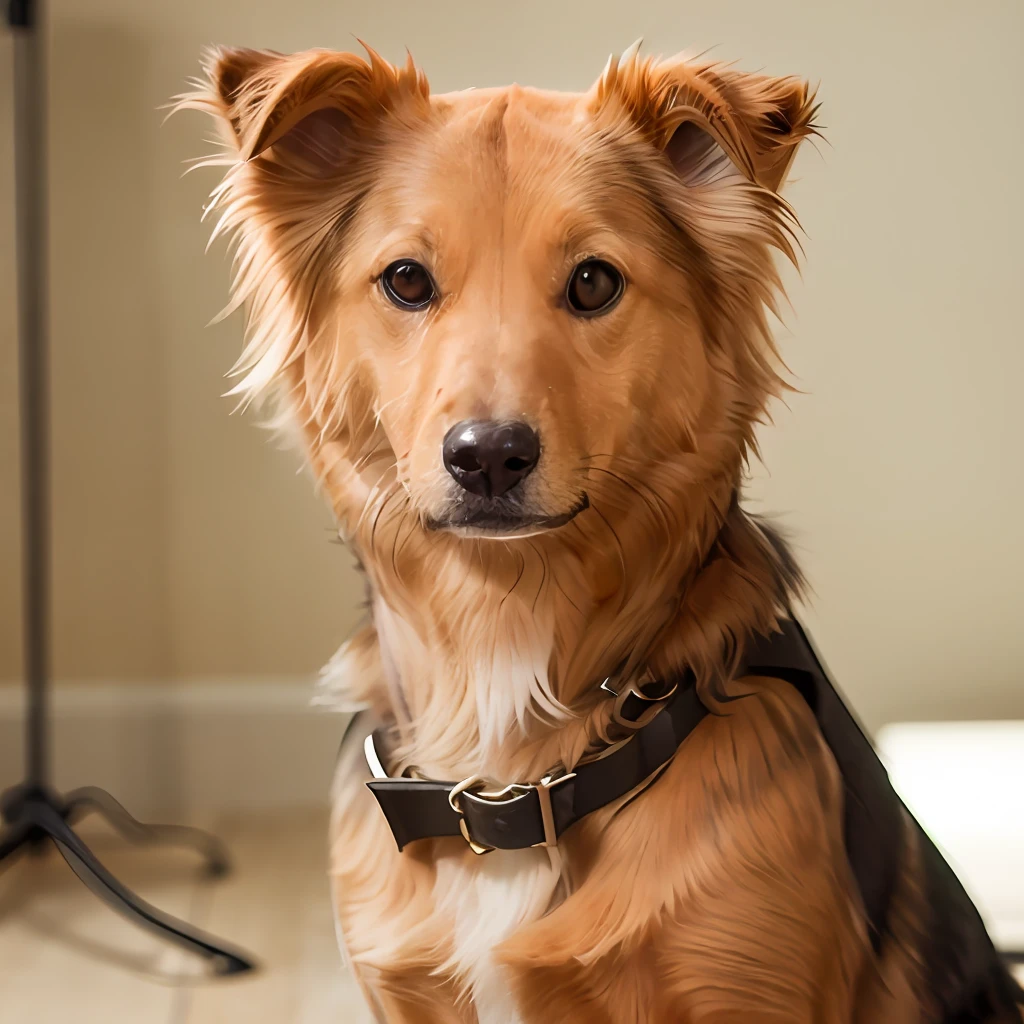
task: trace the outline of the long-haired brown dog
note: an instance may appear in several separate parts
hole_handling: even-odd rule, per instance
[[[710,62],[642,60],[632,48],[581,95],[509,87],[434,96],[413,62],[395,68],[373,53],[217,51],[182,106],[210,112],[224,131],[226,176],[213,195],[222,230],[237,238],[235,305],[248,306],[249,335],[238,392],[248,398],[272,391],[295,428],[369,582],[371,621],[328,666],[329,685],[351,706],[368,708],[341,758],[331,844],[339,927],[350,962],[379,1020],[401,1022],[945,1022],[1013,1019],[1013,991],[969,907],[938,917],[920,865],[930,848],[902,808],[896,822],[904,840],[866,836],[867,846],[898,849],[882,928],[873,930],[844,835],[844,775],[807,699],[781,677],[737,672],[750,638],[771,634],[784,618],[801,579],[781,541],[739,508],[737,490],[768,402],[783,389],[768,319],[781,292],[774,254],[794,259],[796,217],[779,192],[800,142],[814,133],[814,96],[800,79],[760,77]],[[643,688],[663,680],[711,713],[691,723],[675,755],[564,830],[552,817],[553,797],[641,727],[668,719],[666,691]],[[487,854],[468,812],[504,797],[530,797],[544,822],[541,842]],[[440,788],[459,829],[436,829],[400,851],[392,836],[428,813],[418,780],[466,780]],[[367,791],[358,740],[377,726],[368,759],[392,779],[401,807]],[[606,692],[629,688],[652,712],[631,716]]]

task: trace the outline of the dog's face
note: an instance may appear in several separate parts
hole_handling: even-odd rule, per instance
[[[513,90],[455,97],[397,144],[356,217],[340,272],[338,315],[372,378],[384,428],[412,502],[428,528],[508,537],[563,525],[588,505],[583,470],[592,456],[620,448],[633,397],[645,370],[636,353],[647,347],[649,363],[657,360],[656,291],[652,294],[652,262],[629,223],[629,194],[609,184],[599,153],[589,159],[573,101]]]
[[[306,431],[313,457],[343,521],[360,523],[378,495],[380,466],[394,473],[406,507],[424,530],[511,540],[559,529],[587,511],[665,516],[652,501],[716,473],[735,473],[755,421],[776,384],[764,311],[776,282],[770,249],[788,250],[789,210],[776,194],[800,138],[810,132],[811,105],[803,83],[744,75],[709,65],[640,62],[634,54],[610,67],[589,94],[553,94],[515,87],[431,97],[417,70],[325,51],[288,57],[248,51],[219,53],[210,72],[214,91],[198,102],[222,116],[246,163],[233,158],[221,195],[228,223],[240,230],[240,293],[250,301],[254,328],[244,389],[282,384]]]

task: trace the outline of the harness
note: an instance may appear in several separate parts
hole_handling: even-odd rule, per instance
[[[902,804],[869,740],[829,679],[825,667],[799,622],[788,618],[771,637],[753,637],[746,645],[736,677],[755,675],[781,679],[793,686],[810,708],[841,773],[844,789],[844,835],[847,858],[862,901],[873,949],[877,955],[890,932],[889,913],[900,873],[909,828],[915,828],[925,901],[932,920],[922,927],[919,951],[925,962],[925,988],[921,1002],[936,1007],[935,1021],[952,1024],[987,1021],[998,1012],[1011,1012],[1022,995],[993,946],[978,912],[947,862]],[[514,783],[499,790],[487,790],[485,781],[476,776],[456,782],[387,774],[379,753],[386,745],[386,732],[380,728],[367,735],[363,751],[373,778],[368,783],[400,848],[424,838],[461,836],[475,853],[555,846],[562,835],[584,816],[650,785],[669,764],[678,749],[709,712],[699,696],[690,670],[676,680],[618,688],[608,679],[601,687],[614,701],[613,718],[630,732],[626,738],[579,762],[572,771],[556,769],[537,782]]]

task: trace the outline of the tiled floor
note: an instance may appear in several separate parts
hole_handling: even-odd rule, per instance
[[[55,854],[39,860],[24,858],[0,875],[0,1021],[31,1024],[237,1024],[369,1024],[361,997],[343,969],[337,950],[326,877],[326,813],[214,822],[214,831],[230,845],[236,870],[223,880],[205,880],[189,853],[131,848],[110,835],[88,836],[101,859],[144,899],[254,953],[262,965],[258,973],[226,980],[197,980],[190,959],[124,922],[88,892]]]

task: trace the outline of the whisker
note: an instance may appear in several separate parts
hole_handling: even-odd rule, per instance
[[[671,509],[667,502],[651,488],[646,485],[639,484],[625,478],[620,474],[601,467],[590,467],[589,471],[603,473],[617,481],[624,487],[642,500],[655,518],[659,521],[667,536],[671,533]],[[660,504],[655,504],[643,491],[647,492]]]
[[[583,612],[566,591],[559,581],[557,573],[552,572],[552,580],[554,584],[565,599],[571,606],[582,618]]]
[[[371,530],[369,547],[372,553],[376,554],[376,534],[381,517],[389,502],[400,493],[396,481],[390,485],[379,505]]]
[[[380,452],[382,446],[388,444],[387,438],[382,436],[372,448],[361,456],[353,465],[353,470],[357,472],[363,468]]]
[[[528,541],[529,546],[537,555],[541,564],[542,574],[538,589],[532,604],[532,609],[534,612],[541,597],[548,574],[548,568],[547,559],[543,550],[532,541]]]
[[[664,507],[667,518],[671,518],[671,509],[667,502],[655,489],[640,481],[622,465],[631,461],[626,457],[613,455],[612,453],[593,453],[582,457],[579,461],[584,462],[600,458],[616,459],[616,471],[603,467],[588,466],[575,470],[585,474],[592,471],[603,472],[618,478],[623,485],[635,492],[641,488],[645,490]],[[628,475],[632,480],[621,479],[621,475]]]
[[[666,519],[670,521],[673,517],[673,511],[666,498],[650,485],[638,478],[636,473],[632,473],[622,464],[631,462],[634,460],[620,459],[616,463],[615,472],[626,477],[634,487],[642,489],[658,502],[665,512]],[[612,472],[602,467],[589,467],[606,472]]]
[[[526,564],[525,556],[518,552],[515,552],[520,561],[517,578],[499,603],[499,607],[503,606],[505,602],[511,595],[522,579],[525,572]]]
[[[613,526],[604,514],[600,510],[596,504],[592,502],[591,506],[595,512],[608,529],[612,536],[615,543],[619,559],[621,573],[624,579],[627,575],[625,553],[619,537]]]
[[[401,574],[398,565],[398,556],[400,545],[402,530],[405,521],[402,521],[395,532],[392,548],[391,558],[392,570],[396,579],[401,580]]]

